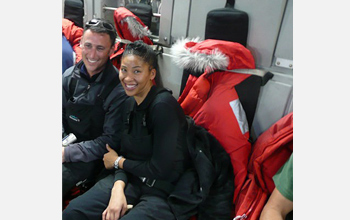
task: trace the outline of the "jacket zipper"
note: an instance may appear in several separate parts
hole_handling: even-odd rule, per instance
[[[78,97],[74,98],[75,100],[76,101],[82,97],[87,94],[87,93],[91,87],[91,86],[89,83],[87,87]]]
[[[84,92],[82,93],[86,94],[90,88],[91,86],[89,83],[88,85]]]

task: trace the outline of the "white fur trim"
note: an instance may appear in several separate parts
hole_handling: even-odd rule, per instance
[[[182,68],[191,70],[197,72],[201,71],[202,72],[206,71],[210,72],[221,69],[227,69],[229,62],[229,58],[218,49],[214,48],[210,54],[201,53],[196,51],[197,52],[191,52],[189,48],[185,48],[185,44],[189,42],[199,42],[199,38],[191,39],[185,38],[187,39],[181,39],[176,42],[171,48],[171,54],[176,57],[174,59],[175,64]]]
[[[141,39],[145,36],[149,37],[151,34],[151,32],[149,31],[147,26],[143,27],[134,17],[127,17],[121,21],[122,26],[123,25],[125,21],[128,25],[128,28],[134,38],[138,38]]]

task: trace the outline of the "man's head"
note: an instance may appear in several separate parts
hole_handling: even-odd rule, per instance
[[[86,23],[83,36],[80,43],[82,50],[82,58],[87,70],[90,77],[100,72],[104,69],[105,65],[108,60],[110,55],[113,53],[116,36],[116,32],[114,27],[111,23],[106,20],[100,19],[93,19]]]
[[[103,19],[95,18],[85,24],[85,28],[84,31],[89,30],[96,33],[105,33],[109,35],[112,45],[113,46],[115,45],[115,41],[117,36],[116,30],[114,25],[107,20]]]

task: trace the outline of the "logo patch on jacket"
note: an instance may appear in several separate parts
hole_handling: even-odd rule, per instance
[[[77,117],[73,115],[70,115],[69,118],[77,122],[80,122],[80,119]]]

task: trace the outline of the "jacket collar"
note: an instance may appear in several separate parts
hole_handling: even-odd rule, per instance
[[[118,75],[118,73],[114,67],[110,59],[108,59],[104,69],[101,73],[98,73],[98,75],[94,82],[98,83],[99,82],[106,79],[107,80],[109,80],[116,75]],[[85,66],[86,65],[82,62],[84,61],[82,60],[76,64],[74,69],[73,72],[73,77],[76,78],[82,78],[82,74],[88,74],[85,72],[83,71],[86,71]]]
[[[143,101],[139,106],[135,106],[137,111],[146,110],[156,98],[157,94],[159,93],[166,92],[170,92],[168,93],[172,94],[172,91],[165,88],[154,86],[156,85],[153,85],[148,93],[146,97]],[[135,105],[136,105],[136,101],[135,100]]]
[[[143,101],[139,106],[136,106],[136,110],[144,110],[148,108],[151,103],[152,103],[155,98],[157,94],[157,88],[156,86],[152,86],[146,97]]]

